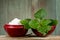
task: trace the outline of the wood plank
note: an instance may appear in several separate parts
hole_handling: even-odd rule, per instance
[[[0,38],[0,40],[60,40],[60,36],[54,36],[42,37],[9,37],[5,35],[1,35]]]

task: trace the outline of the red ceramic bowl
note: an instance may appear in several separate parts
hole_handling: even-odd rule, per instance
[[[35,29],[32,29],[32,30],[36,35],[37,36],[41,37],[45,37],[49,35],[55,30],[56,26],[52,26],[50,31],[44,36],[42,35],[44,34],[42,34]]]
[[[27,34],[27,29],[25,29],[23,25],[13,25],[5,24],[4,27],[5,31],[7,32],[9,36],[14,37],[18,37],[25,36],[26,32]]]

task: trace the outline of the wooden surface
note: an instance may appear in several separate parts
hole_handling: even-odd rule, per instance
[[[3,35],[1,35],[0,38],[0,40],[60,40],[60,36],[54,36],[42,37],[10,37]]]

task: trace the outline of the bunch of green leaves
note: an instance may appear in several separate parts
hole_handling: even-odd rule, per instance
[[[32,19],[29,23],[29,26],[34,29],[35,29],[39,32],[44,35],[46,35],[48,32],[49,31],[51,30],[51,26],[49,25],[47,25],[51,23],[51,20],[45,19],[39,21],[35,19],[33,21]]]
[[[47,19],[43,18],[47,15],[47,12],[43,9],[41,9],[37,11],[34,15],[35,19],[34,19],[29,22],[29,26],[34,29],[35,29],[42,34],[45,35],[51,30],[51,26],[54,25],[58,24],[57,23],[57,20]]]
[[[53,25],[57,25],[57,20],[49,19],[45,19],[45,17],[47,14],[47,12],[43,9],[42,8],[38,10],[34,15],[35,19],[25,19],[20,21],[20,23],[22,23],[26,29],[31,29],[29,28],[35,29],[42,34],[45,35],[51,30],[51,26]]]

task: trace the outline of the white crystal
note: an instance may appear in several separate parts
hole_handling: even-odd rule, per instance
[[[21,22],[21,19],[15,18],[10,22],[8,23],[11,25],[21,25],[20,20]]]

